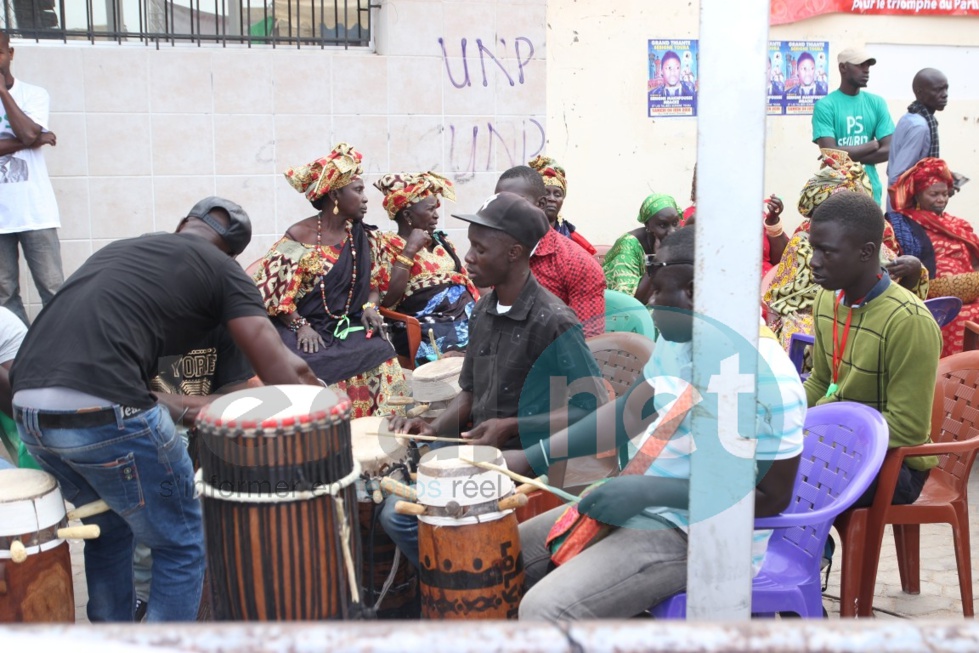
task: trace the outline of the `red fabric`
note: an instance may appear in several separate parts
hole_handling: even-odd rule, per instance
[[[801,21],[812,17],[830,13],[847,13],[855,15],[905,15],[909,16],[928,15],[951,16],[979,16],[979,9],[959,7],[967,3],[952,2],[952,7],[939,7],[938,2],[934,3],[934,9],[929,6],[914,7],[887,6],[890,3],[866,3],[869,8],[861,8],[851,0],[772,0],[770,8],[770,25],[779,25]]]
[[[925,229],[934,247],[936,259],[936,278],[973,272],[972,261],[972,244],[957,238],[953,238],[920,222]],[[943,343],[942,357],[963,351],[964,325],[966,321],[979,321],[979,302],[965,303],[956,318],[942,329]],[[949,230],[968,234],[974,240],[976,235],[971,226],[965,220],[944,214],[940,220],[947,225]],[[913,213],[927,213],[922,211],[914,211]],[[912,212],[901,212],[907,214]]]
[[[571,308],[583,326],[585,337],[591,337],[605,332],[605,305],[604,294],[606,287],[605,279],[601,266],[581,247],[551,228],[540,241],[530,261],[531,270],[539,283]]]
[[[570,234],[570,239],[579,245],[590,255],[594,256],[597,252],[596,248],[576,230]]]

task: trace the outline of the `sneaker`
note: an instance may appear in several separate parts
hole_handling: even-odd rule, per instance
[[[134,615],[134,622],[140,622],[144,621],[148,607],[148,601],[137,598],[136,601]]]

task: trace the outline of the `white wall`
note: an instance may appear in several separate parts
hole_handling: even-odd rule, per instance
[[[459,201],[444,205],[443,218],[454,241],[465,249],[465,228],[448,213],[475,210],[492,191],[500,171],[525,161],[543,147],[545,116],[545,0],[384,0],[375,15],[377,51],[181,45],[156,49],[138,45],[15,42],[14,76],[46,88],[51,96],[51,128],[58,136],[58,146],[45,152],[62,216],[61,238],[66,274],[70,274],[95,250],[113,240],[156,230],[170,230],[199,198],[213,193],[238,201],[253,218],[254,242],[239,259],[245,265],[261,255],[292,223],[313,213],[311,207],[281,176],[286,168],[325,155],[336,142],[347,141],[363,153],[368,184],[387,172],[436,170],[455,180]],[[385,229],[394,227],[381,208],[381,194],[371,187],[368,221]],[[30,313],[37,314],[39,300],[24,270],[21,281]]]
[[[610,244],[624,231],[634,228],[639,206],[648,192],[668,192],[687,207],[696,152],[697,122],[695,118],[650,119],[646,116],[647,40],[651,38],[698,38],[699,5],[685,0],[616,0],[549,0],[548,18],[548,153],[558,159],[568,170],[569,188],[564,213],[592,242]],[[939,117],[942,154],[956,171],[979,178],[976,144],[979,133],[979,99],[975,91],[975,62],[979,40],[979,18],[852,16],[839,13],[770,29],[770,39],[829,41],[832,62],[845,46],[882,45],[868,90],[885,96],[895,123],[912,100],[910,80],[920,67],[945,68],[951,86],[949,107]],[[818,150],[812,143],[809,116],[769,117],[766,144],[766,194],[777,193],[786,203],[785,222],[794,227],[800,220],[795,208],[801,187],[817,167]],[[969,184],[949,208],[952,213],[979,223],[979,211],[972,209],[979,195],[979,184]],[[757,224],[761,214],[761,197],[757,206],[731,208],[731,219]],[[731,175],[738,175],[738,152],[730,152]],[[839,76],[832,65],[830,88],[838,88]]]

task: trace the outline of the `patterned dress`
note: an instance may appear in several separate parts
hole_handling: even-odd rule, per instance
[[[964,302],[962,308],[956,319],[942,328],[943,342],[942,357],[962,352],[965,321],[979,321],[979,273],[974,270],[972,252],[966,242],[974,242],[977,238],[971,225],[963,219],[944,214],[940,218],[945,228],[941,231],[934,228],[930,220],[915,219],[920,210],[901,211],[923,227],[935,251],[936,278],[932,280],[929,297],[956,296]],[[963,237],[955,237],[955,233],[962,233]]]
[[[469,322],[475,302],[480,295],[469,278],[453,246],[442,232],[434,232],[435,246],[430,250],[424,247],[415,256],[404,293],[394,310],[416,317],[422,325],[423,338],[416,354],[416,365],[435,360],[437,356],[430,343],[427,331],[432,330],[440,352],[464,351],[469,341]],[[395,260],[406,245],[405,240],[395,232],[379,233],[373,240],[374,248],[372,253],[377,276],[377,283],[382,299],[388,290]],[[402,329],[392,331],[392,339],[399,352],[407,356],[407,336]]]
[[[367,338],[361,326],[362,307],[372,287],[377,287],[378,276],[370,262],[373,234],[358,225],[344,242],[336,246],[320,246],[295,241],[287,237],[280,239],[265,256],[253,277],[260,291],[272,321],[286,345],[309,364],[314,373],[335,391],[347,395],[353,402],[353,418],[403,411],[388,404],[390,397],[411,395],[405,377],[392,346],[380,337]],[[306,318],[327,344],[310,355],[298,349],[296,336],[277,317],[294,311]],[[349,321],[333,319],[346,315]],[[359,241],[360,247],[351,247]]]
[[[630,233],[626,233],[617,240],[607,253],[602,266],[608,289],[618,291],[633,297],[645,271],[645,252],[639,240]]]

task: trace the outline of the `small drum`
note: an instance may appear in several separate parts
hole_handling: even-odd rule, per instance
[[[351,420],[351,427],[353,455],[360,465],[362,473],[357,483],[363,564],[361,571],[363,601],[366,606],[376,606],[376,617],[384,619],[399,619],[416,617],[417,575],[413,567],[405,558],[397,556],[395,545],[377,521],[382,499],[379,483],[386,475],[406,484],[410,482],[411,457],[409,447],[400,439],[376,434],[389,432],[386,417],[373,416]],[[397,569],[393,568],[397,557]],[[389,583],[387,591],[382,588]]]
[[[433,419],[443,412],[449,402],[461,393],[459,381],[464,358],[454,356],[425,363],[414,370],[411,382],[412,386],[412,397],[416,402],[429,404],[429,409],[421,416],[425,419]]]
[[[426,514],[419,516],[419,573],[422,617],[433,619],[515,619],[523,593],[525,577],[516,517],[512,510],[498,511],[497,501],[514,493],[514,483],[506,476],[465,463],[460,458],[506,466],[500,450],[490,447],[465,445],[437,449],[423,456],[419,463],[417,482],[418,502],[428,507]]]
[[[358,521],[355,484],[361,473],[351,456],[350,428],[351,401],[319,386],[286,385],[244,389],[218,398],[201,412],[196,424],[201,441],[201,468],[197,477],[203,497],[207,563],[210,574],[213,615],[216,620],[307,620],[346,619],[359,616],[361,548],[354,529]]]
[[[67,525],[65,504],[55,478],[46,472],[28,469],[9,469],[0,471],[0,623],[23,622],[75,622],[75,607],[69,547],[66,541],[58,538],[57,530]],[[21,543],[26,551],[26,559],[19,563],[14,561],[18,556],[12,554],[11,547],[18,551]]]

